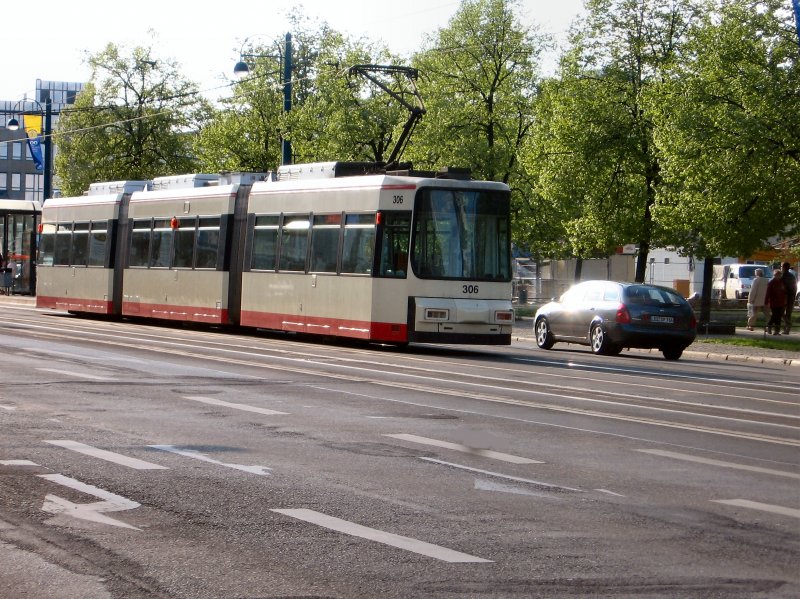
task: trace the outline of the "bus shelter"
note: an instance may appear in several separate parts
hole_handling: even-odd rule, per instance
[[[18,200],[0,200],[0,248],[4,261],[2,267],[10,268],[11,282],[9,293],[24,295],[34,295],[36,288],[36,254],[38,231],[41,214],[41,206],[38,202]]]

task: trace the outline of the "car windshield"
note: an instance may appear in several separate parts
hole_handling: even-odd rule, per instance
[[[626,288],[624,293],[626,302],[634,304],[661,305],[680,305],[684,303],[684,299],[677,292],[663,288],[644,285],[631,285]]]
[[[767,266],[748,265],[740,268],[739,278],[755,278],[755,269],[761,269],[763,272],[765,277],[770,278],[772,275],[772,269]]]

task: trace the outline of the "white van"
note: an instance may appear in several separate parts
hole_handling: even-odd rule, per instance
[[[764,277],[768,280],[772,278],[773,270],[770,266],[765,265],[733,263],[734,264],[714,265],[714,278],[712,286],[712,297],[719,299],[747,299],[755,274],[755,269],[762,269]]]

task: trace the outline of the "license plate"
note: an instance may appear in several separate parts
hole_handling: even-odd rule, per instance
[[[654,322],[672,324],[674,323],[674,318],[670,316],[651,316],[651,321]]]

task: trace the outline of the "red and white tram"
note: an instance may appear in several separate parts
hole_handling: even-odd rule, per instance
[[[369,173],[369,166],[361,163],[319,163],[281,167],[275,175],[232,174],[167,177],[148,182],[120,182],[93,185],[85,197],[50,199],[43,206],[39,260],[37,306],[74,312],[235,325],[399,344],[411,342],[509,344],[512,327],[509,188],[503,184],[458,177],[451,173]]]

